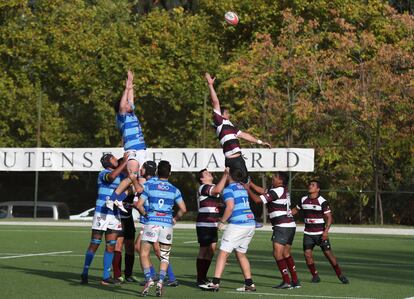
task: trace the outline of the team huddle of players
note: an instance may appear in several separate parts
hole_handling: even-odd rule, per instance
[[[256,291],[246,253],[256,230],[256,221],[250,206],[249,199],[258,204],[265,204],[273,227],[272,241],[273,245],[273,254],[282,277],[282,282],[274,287],[280,289],[289,289],[302,287],[295,270],[295,263],[290,253],[296,229],[294,215],[302,209],[305,225],[303,247],[307,265],[312,275],[312,282],[317,283],[320,279],[313,262],[312,251],[315,245],[320,246],[342,283],[348,283],[348,279],[342,274],[331,248],[328,237],[328,232],[333,219],[327,201],[319,195],[320,183],[314,180],[309,183],[309,194],[301,199],[300,204],[291,210],[286,173],[278,172],[273,175],[271,189],[265,189],[255,184],[250,180],[240,146],[239,139],[271,148],[270,144],[239,130],[231,123],[229,111],[225,107],[221,107],[214,88],[214,78],[206,73],[206,79],[210,91],[214,125],[225,156],[225,167],[222,178],[214,185],[212,174],[206,168],[197,173],[200,184],[198,200],[199,211],[196,224],[198,241],[200,246],[196,264],[197,272],[197,286],[204,290],[218,291],[228,256],[234,251],[244,276],[244,285],[236,290],[243,292]],[[101,285],[118,284],[123,282],[121,271],[122,247],[125,246],[125,280],[129,282],[137,282],[132,273],[135,251],[139,253],[141,266],[145,279],[141,284],[143,288],[140,295],[147,296],[154,285],[156,296],[162,296],[165,286],[178,286],[170,262],[170,255],[173,238],[173,226],[186,212],[186,206],[178,188],[168,181],[172,168],[168,161],[160,161],[157,166],[154,161],[146,161],[146,147],[140,123],[134,111],[133,74],[129,70],[122,97],[115,107],[117,125],[121,134],[125,152],[124,157],[118,160],[112,154],[105,154],[101,159],[103,168],[98,177],[98,196],[92,226],[91,240],[85,255],[85,260],[81,280],[83,284],[88,284],[88,271],[104,234],[106,245],[103,258],[103,273]],[[218,230],[224,229],[212,281],[207,280],[207,273],[215,253],[218,239]],[[139,210],[142,229],[135,241],[135,228],[132,216],[132,208]],[[160,262],[158,274],[151,262],[150,256],[151,248]],[[178,206],[178,211],[173,215],[173,207]],[[114,277],[111,277],[111,267],[114,271]],[[219,212],[223,206],[225,211]]]

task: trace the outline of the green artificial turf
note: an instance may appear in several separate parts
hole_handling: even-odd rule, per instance
[[[414,296],[414,238],[406,236],[331,234],[330,238],[333,250],[344,273],[350,280],[350,285],[343,285],[337,278],[333,270],[318,248],[315,249],[316,266],[322,281],[318,284],[310,283],[310,274],[304,262],[302,251],[302,234],[298,233],[294,241],[292,254],[296,261],[296,266],[303,288],[290,290],[276,290],[270,287],[280,282],[280,274],[272,257],[270,237],[271,233],[257,230],[249,249],[248,254],[251,263],[253,278],[257,288],[257,293],[243,294],[235,293],[235,289],[243,284],[241,272],[233,254],[223,276],[219,293],[203,292],[195,287],[195,262],[198,251],[195,230],[176,229],[174,233],[174,243],[170,261],[181,286],[175,288],[166,288],[164,298],[171,298],[349,298],[405,298]],[[0,226],[0,264],[1,298],[130,298],[138,296],[141,289],[137,284],[125,284],[113,287],[104,287],[99,284],[102,271],[102,262],[103,246],[98,250],[90,270],[89,285],[79,285],[84,258],[84,254],[90,238],[90,229],[76,227]],[[142,278],[138,257],[136,257],[134,275]],[[214,273],[214,261],[209,272],[210,278]],[[51,252],[56,254],[48,255],[24,256],[30,254],[46,254]]]

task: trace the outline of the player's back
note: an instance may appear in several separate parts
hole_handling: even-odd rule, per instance
[[[134,112],[128,113],[123,114],[117,113],[117,125],[121,133],[123,139],[124,145],[124,150],[145,150],[146,147],[142,130],[141,125],[137,117]]]
[[[235,182],[230,184],[225,188],[223,192],[223,196],[226,203],[229,199],[233,199],[234,203],[234,207],[230,218],[229,223],[233,224],[250,226],[254,226],[255,224],[254,216],[250,208],[248,195],[247,191],[241,183]]]
[[[140,196],[148,201],[148,223],[156,225],[163,225],[172,226],[172,216],[174,204],[182,201],[181,192],[173,185],[167,180],[160,179],[156,179],[144,185],[144,193]]]

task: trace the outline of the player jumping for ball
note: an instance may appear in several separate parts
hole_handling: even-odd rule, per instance
[[[205,73],[205,77],[207,81],[210,92],[213,111],[213,120],[216,127],[216,134],[222,146],[225,157],[225,166],[231,169],[238,168],[243,172],[242,182],[246,183],[248,180],[248,173],[243,156],[242,155],[239,140],[239,138],[243,139],[249,142],[265,146],[271,148],[270,144],[259,139],[246,132],[242,132],[233,125],[230,120],[230,114],[227,108],[220,106],[220,103],[214,88],[215,78],[212,78],[209,73]]]
[[[140,122],[134,111],[135,107],[134,103],[133,78],[133,73],[128,70],[125,89],[121,99],[115,105],[117,125],[120,131],[125,152],[128,153],[127,169],[130,174],[134,174],[138,176],[140,167],[142,166],[146,159],[146,146]],[[124,209],[122,203],[122,193],[131,185],[131,179],[128,177],[121,182],[116,190],[111,196],[111,201],[122,210]]]

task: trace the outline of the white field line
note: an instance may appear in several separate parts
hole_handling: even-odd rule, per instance
[[[25,257],[40,256],[44,256],[48,255],[55,256],[60,254],[71,253],[74,251],[62,251],[60,252],[52,252],[44,253],[28,254],[16,255],[10,256],[0,257],[0,259],[7,259],[20,258]]]
[[[197,240],[194,240],[190,241],[185,241],[182,243],[186,244],[190,244],[197,243],[199,242]]]
[[[254,295],[271,296],[293,297],[297,297],[316,298],[321,298],[340,299],[375,299],[375,298],[355,297],[340,297],[334,296],[314,295],[307,295],[291,294],[287,294],[269,293],[265,293],[255,292]],[[249,293],[245,293],[233,291],[229,291],[225,293],[242,295]]]

